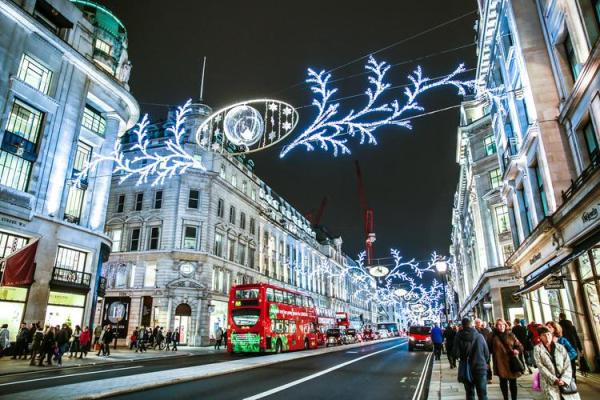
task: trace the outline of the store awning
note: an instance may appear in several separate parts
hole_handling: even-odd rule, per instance
[[[518,296],[537,289],[542,286],[545,280],[550,276],[560,270],[561,267],[572,259],[571,256],[574,252],[570,251],[562,255],[557,256],[528,275],[524,277],[524,286],[512,294]]]
[[[566,264],[572,261],[593,247],[600,242],[600,229],[598,231],[588,237],[574,246],[572,251],[568,257],[562,264]]]
[[[2,276],[0,279],[0,286],[23,286],[32,284],[35,270],[35,257],[39,240],[35,239],[30,243],[0,261],[2,265]]]

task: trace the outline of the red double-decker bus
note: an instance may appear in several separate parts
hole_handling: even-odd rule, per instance
[[[245,284],[231,287],[228,309],[228,320],[229,324],[227,348],[229,352],[241,353],[252,352],[278,352],[313,348],[317,348],[317,316],[315,306],[312,298],[301,293],[267,284]]]

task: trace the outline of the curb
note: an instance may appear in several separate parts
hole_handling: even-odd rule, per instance
[[[416,389],[414,394],[411,400],[424,400],[428,398],[429,392],[429,386],[431,382],[431,379],[433,367],[433,351],[427,357]]]
[[[112,389],[90,395],[77,396],[76,399],[85,400],[99,399],[152,389],[172,385],[208,378],[216,376],[225,375],[243,371],[267,366],[284,362],[331,353],[337,352],[349,349],[364,347],[370,345],[377,344],[400,339],[398,338],[388,338],[379,340],[375,342],[365,342],[354,344],[317,349],[319,352],[310,353],[306,352],[292,352],[299,355],[292,360],[288,359],[282,360],[274,360],[259,364],[234,367],[225,371],[204,372],[191,376],[180,378],[174,378],[161,382],[141,384],[124,388]],[[408,342],[407,340],[400,344],[404,344]]]

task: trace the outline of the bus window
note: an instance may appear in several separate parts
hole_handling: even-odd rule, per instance
[[[274,292],[272,288],[267,288],[266,290],[267,296],[267,300],[270,301],[274,301],[275,299]]]
[[[293,296],[292,294],[288,292],[284,292],[284,303],[287,304],[293,304]]]
[[[296,322],[294,321],[288,321],[288,333],[292,334],[296,333]]]
[[[309,305],[308,298],[306,296],[302,296],[303,302],[303,306],[305,307],[309,307]]]
[[[294,294],[294,304],[297,306],[302,306],[302,299],[300,295],[298,295]]]
[[[256,309],[236,309],[232,311],[232,317],[235,324],[240,327],[249,327],[253,326],[257,323],[259,318],[260,310]]]
[[[279,290],[275,290],[274,292],[275,296],[275,301],[278,303],[282,303],[283,301],[283,292]]]
[[[237,299],[257,299],[258,297],[259,289],[257,288],[253,288],[255,289],[240,289],[236,290],[235,297]]]
[[[271,329],[274,333],[286,333],[288,328],[288,325],[286,320],[272,320]]]
[[[314,307],[314,303],[313,299],[309,297],[308,299],[309,301],[309,307]]]

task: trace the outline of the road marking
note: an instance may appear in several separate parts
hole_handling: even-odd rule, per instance
[[[400,381],[400,383],[405,383],[407,378],[408,377],[403,377]]]
[[[144,366],[132,366],[130,367],[116,368],[98,371],[85,372],[55,376],[40,378],[26,380],[4,383],[0,384],[0,386],[5,386],[25,383],[39,381],[47,380],[58,379],[75,376],[89,375],[116,371],[140,368]]]
[[[286,384],[269,390],[244,399],[245,400],[257,400],[266,397],[302,383],[313,379],[321,376],[338,369],[342,368],[346,366],[377,354],[388,351],[401,346],[405,343],[403,343],[388,348],[365,355],[346,362],[300,379],[291,382]]]
[[[433,355],[433,353],[429,353],[420,376],[418,384],[414,394],[412,398],[412,400],[419,400],[421,396],[421,394],[424,388],[424,384],[426,372],[427,372],[429,363]]]
[[[346,354],[356,354],[359,352],[357,351],[347,351]]]

